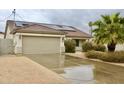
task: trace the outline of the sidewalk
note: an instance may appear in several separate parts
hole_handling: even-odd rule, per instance
[[[74,53],[66,53],[66,55],[67,55],[80,58],[84,59],[88,59],[84,56],[86,55],[82,52],[78,52]]]

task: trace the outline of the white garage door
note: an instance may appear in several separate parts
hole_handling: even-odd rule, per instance
[[[23,54],[39,54],[54,53],[59,53],[60,51],[60,38],[59,37],[55,38],[57,37],[40,37],[36,36],[38,37],[32,36],[23,36],[22,42],[24,42],[22,44]]]

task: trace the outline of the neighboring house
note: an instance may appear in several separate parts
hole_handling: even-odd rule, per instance
[[[4,32],[0,32],[0,38],[3,39],[4,39]]]
[[[82,41],[83,41],[90,38],[91,36],[75,28],[75,27],[63,25],[48,24],[40,23],[30,22],[18,21],[8,20],[6,24],[5,33],[4,39],[5,38],[13,39],[14,41],[14,51],[15,53],[30,54],[35,54],[52,53],[60,53],[64,52],[65,48],[64,47],[64,40],[67,39],[74,39],[76,42],[77,50],[80,50]]]

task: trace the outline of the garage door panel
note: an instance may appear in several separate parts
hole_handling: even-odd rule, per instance
[[[22,40],[23,44],[22,43],[23,47],[23,53],[26,54],[37,54],[52,53],[59,53],[60,51],[60,38],[57,38],[53,37],[55,38],[51,37],[39,37],[27,36],[23,36],[23,42]]]

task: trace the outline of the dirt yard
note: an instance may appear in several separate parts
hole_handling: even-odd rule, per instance
[[[11,84],[23,83],[21,84],[28,83],[48,83],[46,84],[51,83],[49,84],[54,83],[67,83],[67,81],[63,78],[61,77],[57,74],[40,65],[29,59],[25,57],[9,56],[1,56],[0,59],[0,83],[8,84],[12,83]]]

